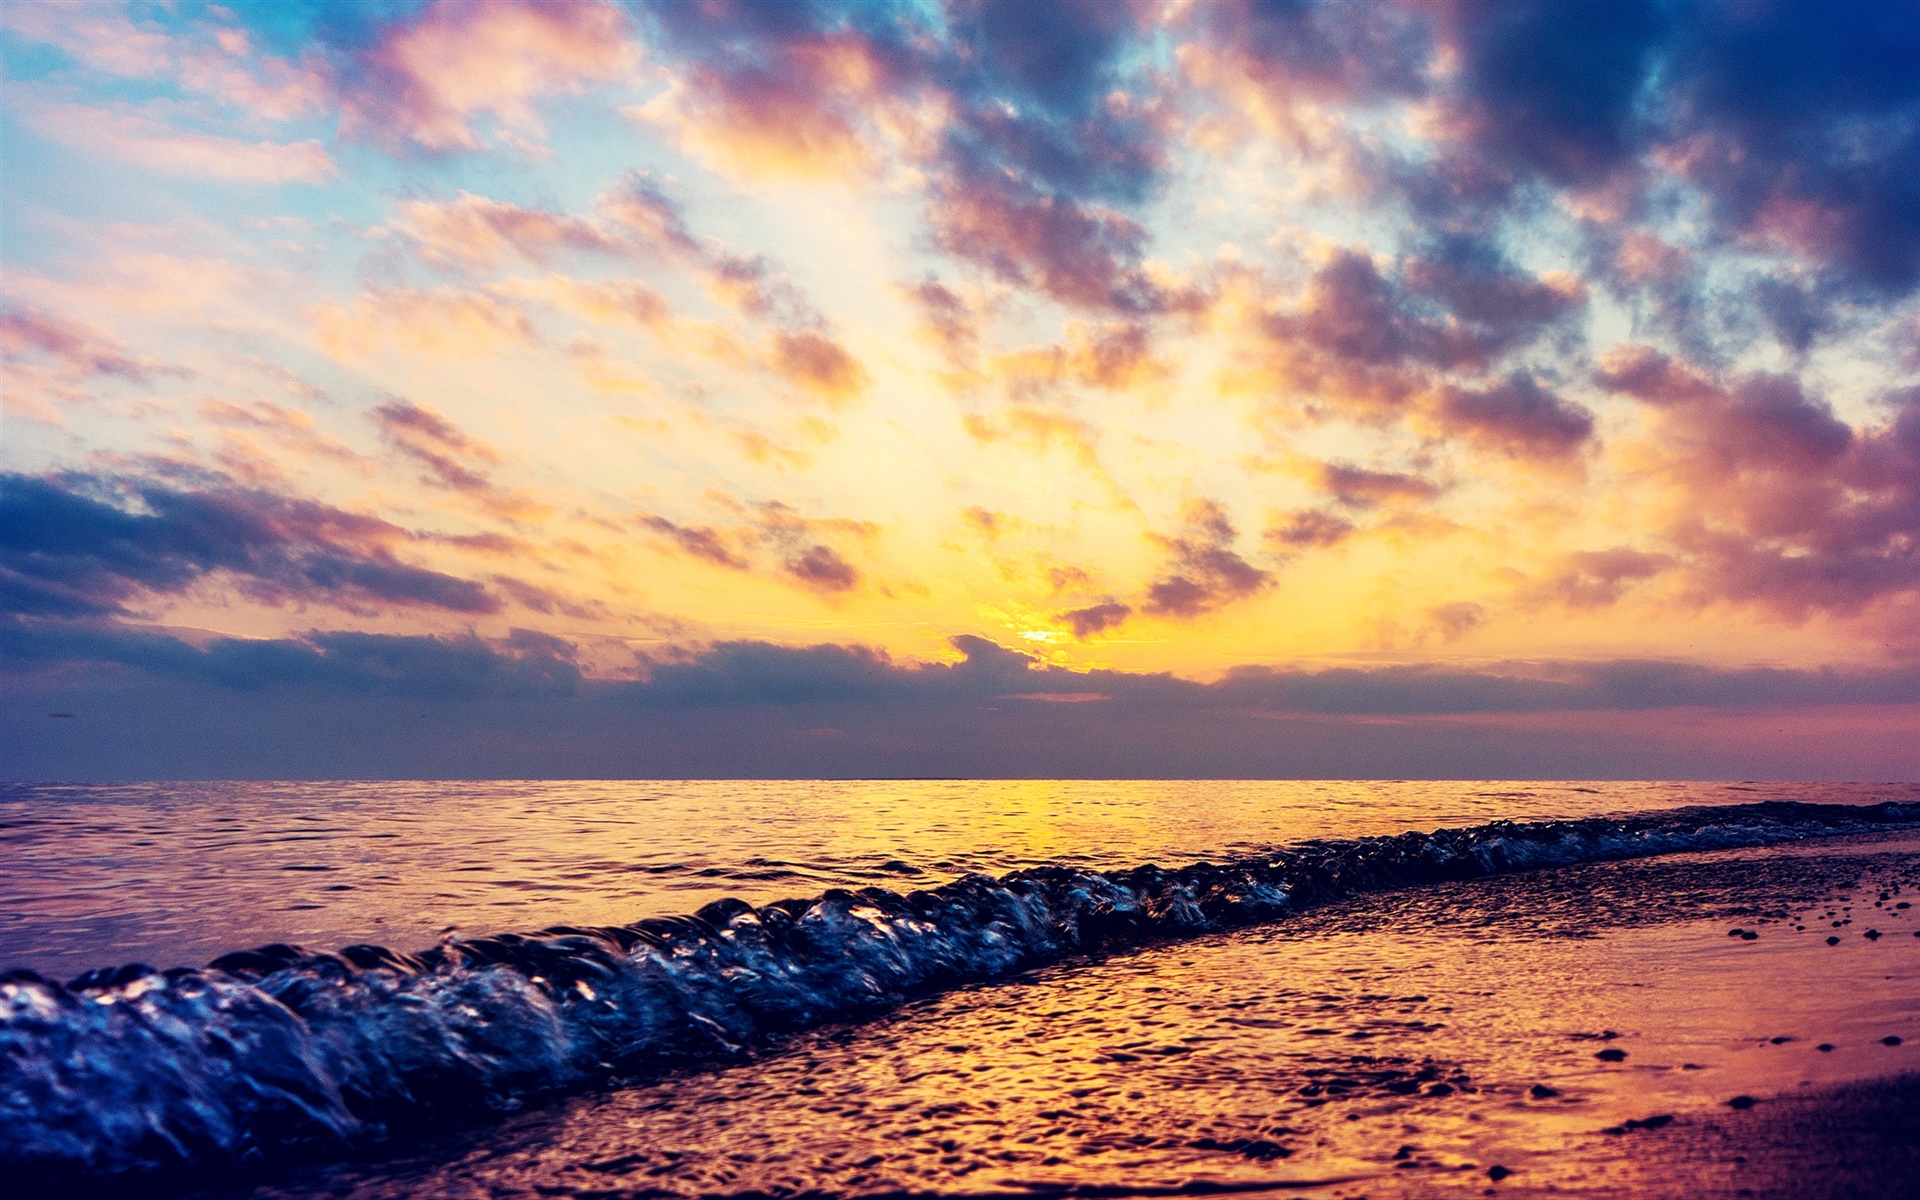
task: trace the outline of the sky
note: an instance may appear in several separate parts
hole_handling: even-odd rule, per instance
[[[20,3],[0,7],[0,267],[0,776],[11,778],[650,776],[1920,777],[1920,9],[1910,3],[998,2],[683,2]]]

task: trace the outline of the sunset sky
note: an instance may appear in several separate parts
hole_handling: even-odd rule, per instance
[[[1920,761],[1920,17],[1914,4],[1040,3],[182,3],[7,3],[4,21],[4,483],[0,485],[0,774],[10,777],[902,774],[1915,777]]]

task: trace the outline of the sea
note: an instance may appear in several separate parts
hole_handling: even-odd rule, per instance
[[[918,781],[187,783],[0,786],[0,1174],[33,1193],[316,1197],[1109,1196],[1305,1190],[1336,1197],[1476,1195],[1522,1185],[1569,1195],[1630,1195],[1650,1166],[1637,1146],[1652,1130],[1806,1091],[1920,1069],[1920,785],[1649,782]]]

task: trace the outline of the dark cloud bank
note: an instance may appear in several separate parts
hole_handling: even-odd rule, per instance
[[[14,617],[0,628],[6,699],[0,729],[6,776],[21,778],[274,777],[1344,777],[1910,776],[1920,763],[1912,735],[1920,723],[1920,668],[1863,672],[1735,670],[1656,662],[1502,664],[1482,671],[1421,667],[1305,671],[1247,667],[1209,685],[1165,675],[1062,671],[975,636],[952,639],[965,658],[957,664],[902,663],[865,647],[737,642],[655,657],[639,679],[585,679],[566,641],[525,631],[500,640],[316,632],[297,639],[189,643],[167,633],[85,621]],[[1873,719],[1821,734],[1820,710],[1856,713],[1871,705],[1900,727],[1886,732]]]

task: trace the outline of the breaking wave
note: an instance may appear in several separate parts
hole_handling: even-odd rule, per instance
[[[1355,894],[1532,869],[1678,852],[1744,847],[1920,824],[1920,805],[1888,802],[1868,807],[1774,802],[1625,817],[1514,823],[1341,841],[1307,842],[1228,862],[1090,872],[1052,866],[961,879],[926,891],[842,890],[757,907],[725,899],[686,916],[448,941],[416,955],[360,944],[330,953],[277,944],[226,955],[203,967],[158,971],[141,964],[89,972],[63,985],[23,970],[0,975],[0,1161],[13,1178],[54,1184],[178,1170],[232,1169],[274,1156],[332,1154],[385,1137],[397,1127],[456,1114],[512,1110],[534,1097],[739,1055],[785,1031],[877,1013],[912,997],[1084,954],[1252,924]]]

